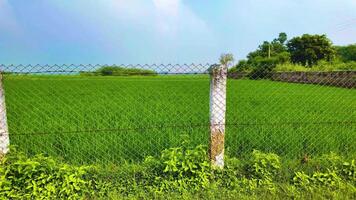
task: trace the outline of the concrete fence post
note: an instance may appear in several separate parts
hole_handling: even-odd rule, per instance
[[[226,99],[226,93],[227,71],[227,66],[223,64],[219,65],[215,65],[211,66],[210,71],[210,146],[209,150],[210,160],[213,168],[218,168],[222,169],[224,166],[224,147],[225,125]]]
[[[4,156],[9,150],[9,142],[10,144],[8,128],[7,123],[6,107],[5,100],[5,94],[3,84],[3,75],[1,71],[0,74],[0,158],[3,154]]]

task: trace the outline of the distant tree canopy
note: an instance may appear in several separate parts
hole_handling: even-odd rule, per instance
[[[336,48],[338,58],[342,60],[343,62],[356,61],[356,44],[350,44],[352,45],[344,46],[338,46],[334,47]]]
[[[313,70],[315,69],[320,70],[333,69],[337,70],[352,69],[356,66],[356,44],[345,46],[333,46],[331,41],[324,35],[315,35],[305,34],[288,40],[287,34],[282,32],[276,38],[271,41],[265,41],[261,44],[260,44],[256,50],[251,52],[247,55],[247,59],[241,60],[234,67],[230,69],[230,72],[248,72],[252,74],[257,74],[257,76],[264,76],[279,66],[279,69],[289,68],[293,68],[293,66],[299,66],[300,69]]]
[[[278,38],[273,39],[271,42],[265,41],[260,45],[258,47],[256,51],[250,52],[247,56],[247,63],[254,65],[259,65],[259,63],[270,63],[279,64],[291,61],[292,63],[296,63],[301,64],[305,66],[311,66],[316,64],[320,60],[325,60],[329,61],[333,59],[336,53],[334,48],[330,40],[324,35],[313,35],[305,34],[299,37],[295,37],[287,42],[287,34],[283,32],[279,34]],[[342,49],[345,55],[347,54],[348,50]]]
[[[291,56],[291,61],[294,63],[301,64],[305,66],[311,66],[317,64],[318,61],[321,60],[331,61],[334,57],[336,53],[331,41],[324,35],[313,35],[305,34],[300,37],[295,37],[288,41],[287,45],[288,51]]]
[[[261,45],[259,45],[256,51],[250,52],[247,56],[247,60],[240,60],[233,70],[236,71],[244,71],[250,69],[254,69],[260,71],[267,66],[266,68],[270,69],[276,66],[277,64],[289,62],[290,58],[290,55],[287,49],[286,43],[287,39],[287,34],[282,32],[278,37],[274,39],[270,42],[265,40]]]
[[[259,45],[258,49],[252,52],[251,52],[247,55],[248,61],[252,62],[255,59],[259,57],[265,58],[269,58],[277,56],[281,53],[283,53],[287,51],[285,43],[287,41],[287,37],[286,33],[280,33],[278,38],[276,38],[272,41],[271,42],[265,41],[260,45]]]
[[[103,66],[93,72],[81,72],[82,75],[87,75],[106,76],[148,76],[157,75],[157,72],[156,72],[152,70],[143,69],[133,68],[129,68],[118,66]]]

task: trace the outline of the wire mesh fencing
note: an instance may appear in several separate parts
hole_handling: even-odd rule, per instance
[[[355,158],[356,142],[356,81],[356,75],[355,71],[335,72],[273,72],[268,66],[248,73],[236,72],[229,75],[233,80],[229,83],[228,97],[228,123],[235,124],[228,127],[227,142],[231,152],[239,152],[241,156],[246,156],[254,149],[275,153],[281,156],[305,161],[312,157],[333,152],[343,156]]]
[[[127,161],[140,161],[149,155],[158,157],[163,149],[179,146],[182,135],[188,135],[193,145],[203,144],[207,146],[217,140],[215,149],[210,149],[209,153],[218,157],[225,148],[225,154],[242,158],[247,157],[254,149],[266,152],[272,152],[291,159],[306,159],[310,157],[332,152],[348,157],[356,157],[356,99],[355,72],[273,72],[269,66],[249,72],[234,72],[219,74],[229,78],[216,83],[221,86],[214,87],[214,67],[220,65],[198,64],[185,65],[45,65],[27,66],[1,65],[2,77],[2,85],[5,91],[6,111],[7,119],[10,144],[29,155],[40,153],[61,158],[70,163],[111,163]],[[225,134],[214,137],[213,132]]]

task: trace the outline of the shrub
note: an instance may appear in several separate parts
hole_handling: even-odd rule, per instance
[[[271,153],[266,154],[256,150],[254,150],[250,159],[246,167],[247,167],[248,176],[258,179],[265,179],[272,178],[276,176],[277,176],[280,171],[281,167],[281,164],[279,156],[275,154]]]
[[[343,177],[345,177],[345,179],[350,181],[354,184],[356,185],[356,167],[355,160],[351,160],[350,162],[343,162],[341,169],[341,172],[340,172]]]
[[[2,158],[0,165],[0,197],[7,199],[51,199],[55,198],[62,199],[74,199],[83,198],[84,196],[93,194],[93,184],[91,180],[86,179],[86,177],[89,167],[87,166],[76,167],[61,163],[51,158],[38,155],[30,159],[27,158],[22,154],[12,150],[6,157]]]
[[[314,173],[310,176],[306,174],[303,172],[297,172],[294,178],[293,179],[295,185],[300,187],[304,189],[309,189],[315,187],[326,187],[334,189],[339,189],[342,184],[342,180],[335,171],[330,171],[326,172],[316,172]]]
[[[191,147],[189,141],[186,137],[185,139],[183,139],[181,147],[167,149],[163,151],[160,158],[157,164],[157,160],[155,165],[163,167],[161,168],[156,168],[160,171],[157,171],[156,175],[161,174],[161,176],[156,176],[156,180],[158,184],[160,191],[167,191],[198,190],[207,187],[209,184],[209,180],[211,176],[211,172],[210,163],[208,159],[206,148],[205,146],[201,145],[195,147]],[[152,157],[150,162],[152,162],[153,158]]]
[[[229,73],[233,73],[242,72],[250,71],[250,67],[251,69],[249,62],[248,64],[247,60],[240,60],[235,66],[230,69],[229,68]]]
[[[278,63],[279,61],[277,57],[266,58],[262,57],[256,57],[251,64],[252,66],[252,70],[249,74],[249,77],[252,79],[262,79],[269,78],[271,74],[271,73]]]
[[[340,71],[345,70],[347,71],[356,70],[356,62],[345,62],[347,63],[337,61],[331,62],[323,61],[319,61],[318,64],[311,67],[306,67],[301,65],[288,63],[282,64],[278,64],[275,69],[275,71],[279,72],[292,71]]]
[[[303,164],[307,171],[299,170],[290,166],[282,165],[292,172],[290,179],[283,179],[281,159],[278,155],[271,153],[264,153],[256,150],[251,153],[251,157],[246,161],[227,157],[224,170],[212,170],[206,152],[206,146],[192,146],[186,137],[180,147],[165,149],[158,158],[149,156],[141,163],[126,163],[119,165],[91,166],[82,166],[78,167],[66,164],[52,158],[39,155],[29,158],[24,155],[13,150],[2,159],[0,165],[0,199],[60,199],[121,198],[129,198],[150,199],[159,197],[176,198],[183,196],[190,198],[198,198],[211,197],[218,198],[230,196],[232,198],[237,195],[245,198],[252,197],[258,199],[262,197],[289,199],[302,198],[304,193],[310,198],[315,196],[325,198],[337,197],[339,192],[343,192],[342,200],[356,195],[355,180],[355,160],[346,161],[341,157],[333,153],[311,159],[307,164]]]
[[[257,65],[248,75],[250,79],[255,79],[253,80],[262,79],[267,79],[271,77],[271,74],[273,70],[275,67],[275,65]]]
[[[143,69],[133,68],[129,68],[117,66],[104,66],[100,68],[93,72],[81,72],[81,75],[85,75],[90,76],[90,75],[109,76],[152,76],[157,75],[157,72],[153,71],[154,70]]]

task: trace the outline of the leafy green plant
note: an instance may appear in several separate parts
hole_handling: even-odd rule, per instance
[[[317,187],[324,187],[333,188],[335,189],[340,188],[343,183],[341,177],[339,177],[335,171],[329,171],[325,173],[321,172],[316,172],[314,173],[310,176],[306,174],[303,172],[297,172],[294,178],[293,177],[293,182],[295,185],[300,187],[304,189],[309,189]]]
[[[13,150],[1,160],[0,167],[0,197],[14,199],[41,199],[56,198],[77,199],[93,193],[92,188],[93,184],[91,180],[85,179],[89,166],[84,166],[76,167],[61,163],[51,158],[39,154],[32,158],[28,158],[24,155]]]
[[[183,189],[191,188],[196,190],[202,188],[206,187],[209,183],[211,172],[210,163],[208,159],[206,148],[205,146],[201,145],[194,147],[189,147],[189,142],[186,137],[182,142],[182,147],[174,148],[167,149],[163,151],[160,158],[160,162],[162,163],[163,169],[162,177],[157,177],[157,181],[161,182],[160,186],[162,190],[173,188],[185,188]]]
[[[249,176],[253,178],[260,179],[268,179],[277,176],[280,171],[281,167],[281,164],[279,156],[275,154],[271,153],[263,153],[257,150],[252,151],[252,156],[248,162],[247,166],[247,171]]]
[[[341,169],[341,175],[346,178],[345,179],[350,181],[354,184],[356,185],[356,167],[355,160],[351,160],[350,162],[343,162]]]
[[[148,156],[143,162],[135,163],[127,162],[119,165],[83,166],[74,166],[63,163],[50,157],[46,157],[40,154],[33,157],[29,157],[15,150],[3,157],[0,164],[0,198],[5,199],[86,199],[90,198],[99,199],[115,198],[124,199],[149,199],[161,197],[177,198],[181,196],[188,198],[197,198],[229,196],[254,197],[268,197],[272,199],[319,198],[330,198],[339,197],[339,192],[343,194],[342,199],[347,199],[356,195],[355,178],[355,160],[348,161],[334,153],[326,154],[309,160],[303,167],[307,167],[306,172],[281,163],[281,159],[278,155],[254,150],[248,160],[226,157],[225,169],[219,170],[212,170],[206,152],[206,147],[200,145],[196,146],[190,142],[188,136],[184,136],[180,146],[162,151],[159,157]],[[282,168],[287,168],[295,175],[290,179],[286,178],[286,174],[282,174]],[[218,192],[217,196],[212,194]]]

